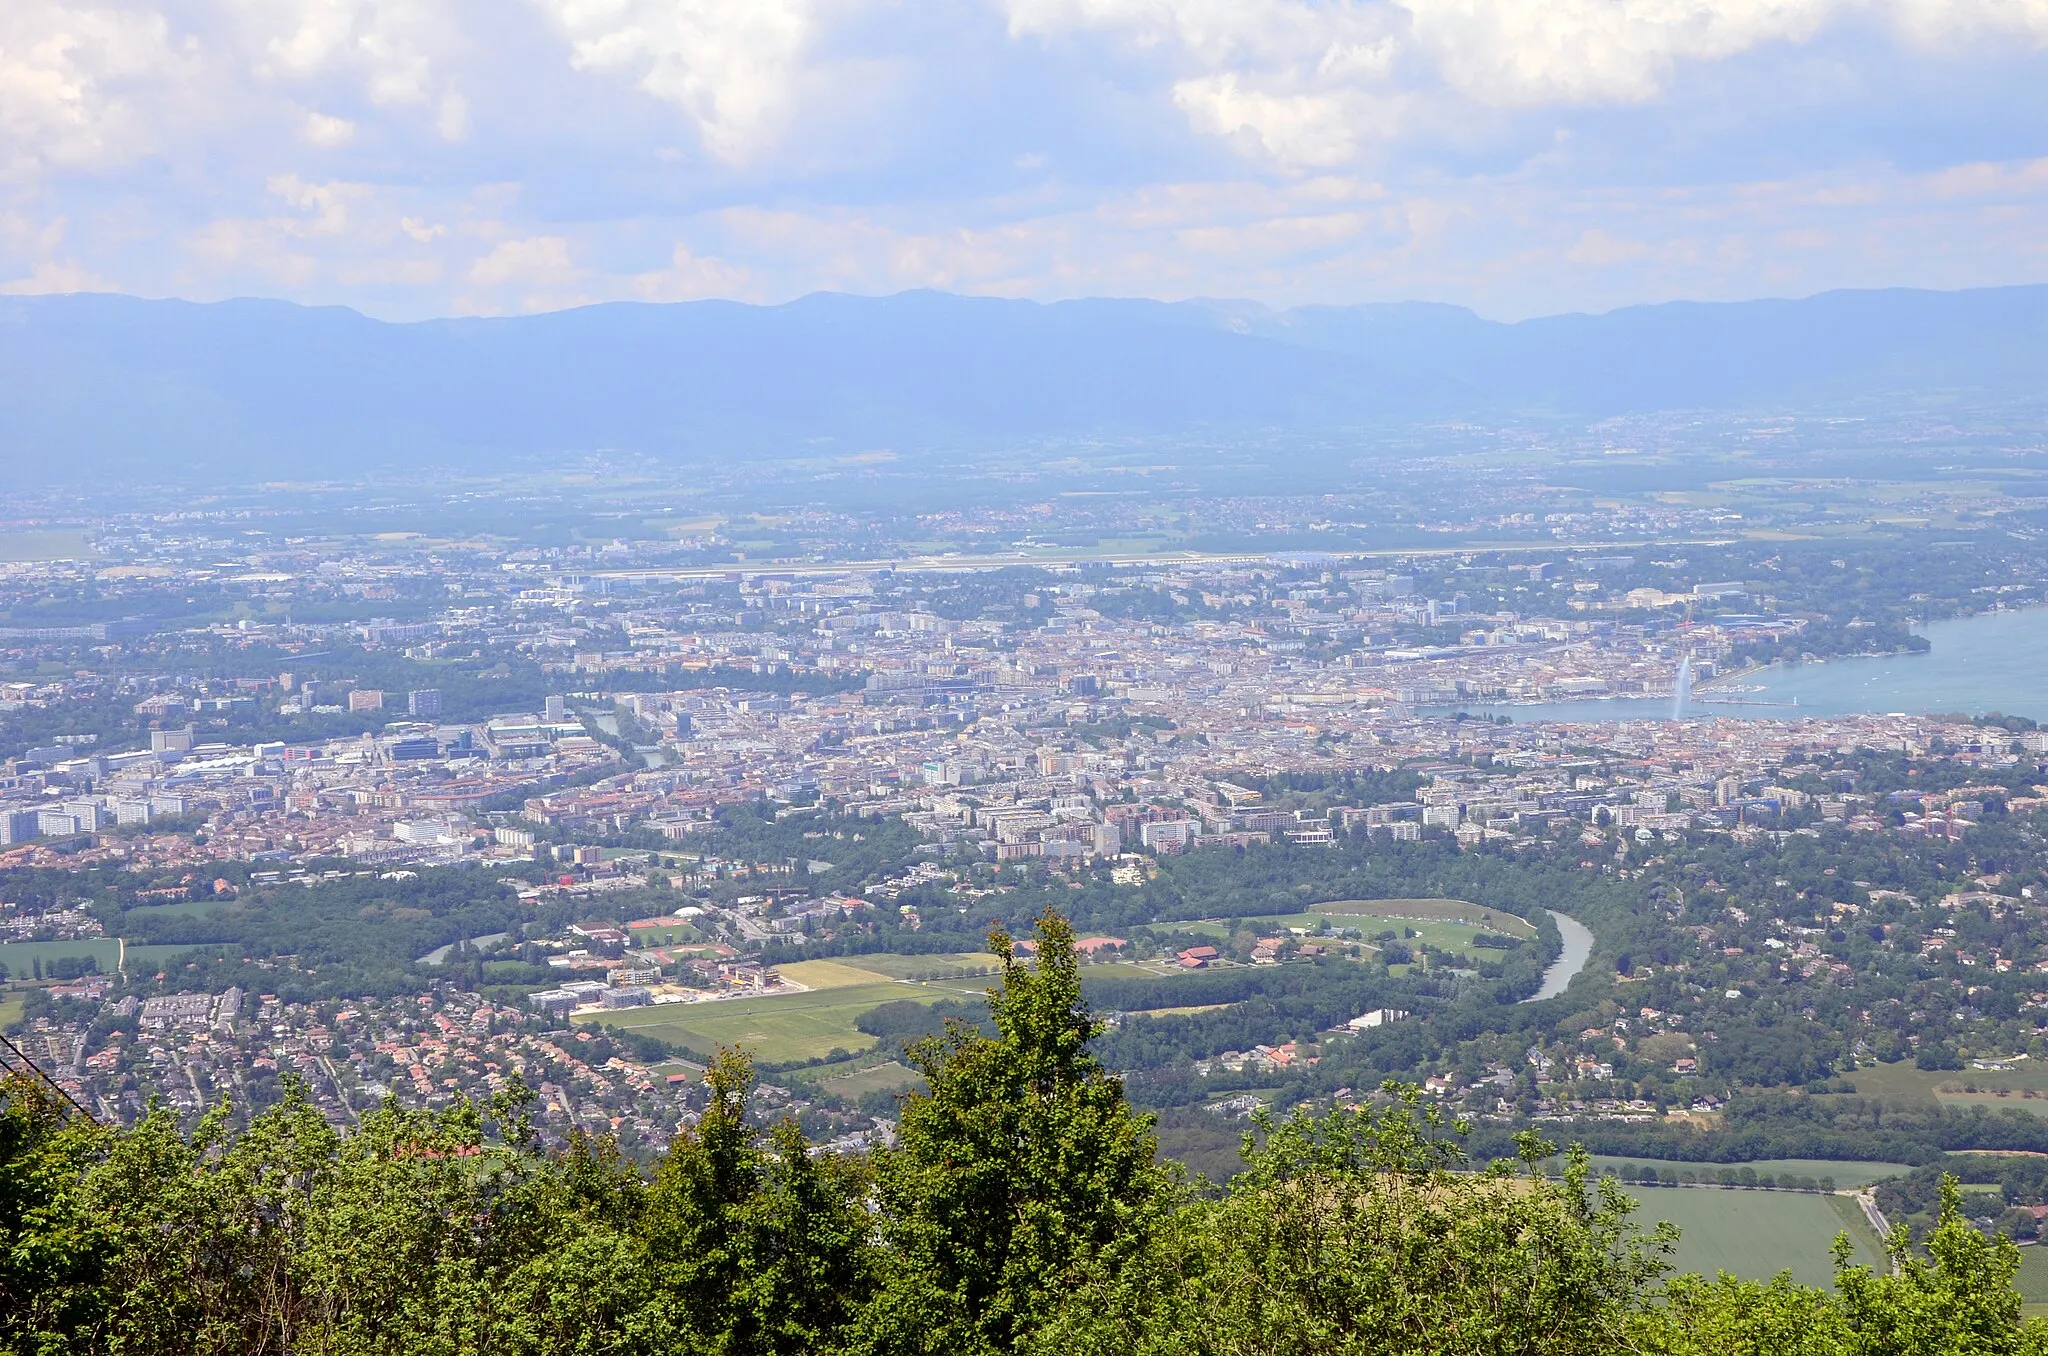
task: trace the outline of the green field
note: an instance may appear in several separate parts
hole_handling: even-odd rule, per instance
[[[2025,1311],[2029,1317],[2048,1316],[2048,1248],[2038,1245],[2024,1247],[2020,1250],[2021,1264],[2014,1284],[2026,1302]]]
[[[1470,952],[1474,938],[1482,932],[1533,939],[1537,929],[1519,917],[1459,900],[1439,899],[1342,900],[1314,905],[1308,912],[1252,918],[1176,921],[1159,926],[1222,940],[1246,928],[1263,935],[1294,927],[1311,931],[1324,924],[1334,928],[1355,928],[1368,936],[1390,929],[1415,932],[1413,940],[1453,952]]]
[[[1667,1219],[1682,1231],[1671,1261],[1676,1272],[1710,1275],[1723,1270],[1746,1278],[1765,1279],[1789,1269],[1796,1280],[1809,1285],[1830,1285],[1834,1273],[1829,1250],[1836,1234],[1847,1230],[1854,1246],[1853,1261],[1880,1268],[1885,1264],[1883,1251],[1854,1198],[1787,1192],[1699,1188],[1627,1189],[1643,1205],[1634,1218],[1646,1227]]]
[[[5,965],[7,976],[16,980],[33,977],[35,961],[40,960],[46,968],[59,959],[95,957],[102,973],[113,973],[118,963],[121,944],[113,937],[67,941],[0,943],[0,965]]]
[[[1894,1102],[1925,1103],[1931,1100],[1948,1106],[1983,1107],[1988,1110],[2013,1109],[2048,1117],[2048,1062],[2029,1061],[2008,1072],[1977,1070],[1926,1071],[1916,1068],[1909,1060],[1860,1068],[1845,1075],[1859,1095]]]
[[[675,921],[649,927],[631,927],[628,931],[629,942],[636,947],[663,946],[682,946],[703,944],[706,939],[700,930],[685,922]]]
[[[1678,1173],[1717,1172],[1725,1168],[1750,1167],[1760,1174],[1782,1175],[1787,1173],[1815,1178],[1832,1177],[1838,1188],[1854,1189],[1885,1178],[1905,1175],[1913,1170],[1907,1165],[1868,1161],[1842,1161],[1788,1158],[1760,1160],[1743,1164],[1710,1164],[1592,1154],[1591,1159],[1595,1170],[1633,1165],[1639,1168],[1646,1166]],[[1554,1171],[1561,1169],[1562,1157],[1546,1161],[1546,1168]]]
[[[830,1076],[813,1080],[819,1089],[853,1101],[872,1091],[900,1092],[905,1090],[923,1088],[923,1079],[915,1071],[898,1062],[891,1061],[849,1073]]]
[[[879,953],[844,957],[846,964],[895,979],[926,980],[959,978],[972,979],[990,979],[999,970],[1000,962],[994,954],[983,952],[906,955]]]
[[[174,917],[198,917],[236,905],[234,900],[215,898],[202,898],[167,904],[152,904],[138,906],[133,912],[133,916],[146,919]]]
[[[885,1002],[903,1000],[934,1002],[951,995],[945,990],[895,983],[877,983],[816,990],[806,993],[684,1004],[668,1004],[579,1017],[578,1021],[597,1022],[640,1031],[707,1057],[721,1046],[737,1046],[759,1061],[777,1063],[825,1056],[835,1049],[858,1053],[875,1042],[853,1025],[861,1015]]]
[[[83,940],[0,944],[0,965],[5,965],[7,977],[16,980],[33,977],[35,960],[41,959],[46,968],[60,958],[92,956],[98,959],[100,973],[111,974],[119,963],[122,951],[120,942],[112,937]],[[171,957],[206,948],[180,945],[131,945],[125,948],[125,963],[132,972],[148,965],[159,965]]]
[[[1430,922],[1446,923],[1530,939],[1536,937],[1536,927],[1517,916],[1464,901],[1448,899],[1389,899],[1336,901],[1313,905],[1312,915],[1381,919],[1405,922],[1414,925]]]
[[[1965,1108],[1979,1107],[1989,1111],[2014,1109],[2048,1119],[2048,1096],[2026,1096],[2018,1092],[2004,1092],[1954,1093],[1937,1090],[1935,1097],[1943,1106]]]
[[[13,563],[58,560],[87,560],[94,556],[87,534],[81,530],[55,530],[0,532],[0,562]]]

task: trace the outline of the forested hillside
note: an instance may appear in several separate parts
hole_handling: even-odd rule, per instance
[[[1954,1185],[1940,1186],[1924,1251],[1895,1235],[1890,1275],[1840,1263],[1834,1289],[1668,1276],[1669,1227],[1639,1229],[1627,1198],[1574,1151],[1562,1182],[1535,1172],[1553,1147],[1523,1135],[1512,1159],[1482,1164],[1466,1153],[1463,1128],[1409,1090],[1259,1126],[1245,1171],[1221,1191],[1194,1185],[1156,1159],[1152,1127],[1089,1048],[1094,1034],[1067,923],[1050,912],[1038,922],[1039,964],[1027,969],[998,935],[1004,974],[991,1002],[992,1031],[959,1024],[911,1051],[929,1091],[905,1099],[896,1141],[865,1156],[815,1156],[792,1125],[762,1126],[749,1100],[751,1071],[737,1054],[713,1063],[707,1109],[648,1176],[601,1137],[542,1147],[522,1088],[435,1114],[386,1107],[346,1136],[293,1096],[234,1133],[218,1111],[187,1135],[162,1111],[125,1133],[99,1128],[26,1079],[6,1083],[0,1123],[0,1350],[9,1353],[822,1353],[1462,1353],[1992,1353],[2048,1351],[2048,1327],[2021,1322],[2016,1247],[1961,1222]]]

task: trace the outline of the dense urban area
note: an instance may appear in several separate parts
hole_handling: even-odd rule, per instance
[[[157,1107],[187,1127],[301,1106],[344,1134],[391,1115],[525,1100],[541,1143],[605,1142],[649,1165],[719,1110],[719,1052],[746,1055],[756,1124],[787,1120],[817,1154],[853,1161],[898,1139],[904,1096],[927,1086],[932,1035],[988,1027],[990,988],[1051,917],[1070,929],[1098,1057],[1196,1179],[1229,1179],[1278,1113],[1388,1105],[1395,1085],[1461,1126],[1473,1161],[1516,1158],[1518,1133],[1584,1146],[1631,1187],[1768,1188],[1838,1201],[1868,1258],[1890,1225],[1935,1229],[1943,1171],[1962,1175],[1973,1226],[2031,1243],[2048,1208],[2048,1017],[2048,730],[2001,712],[1809,714],[1762,682],[1785,665],[1927,651],[1926,623],[2035,605],[2048,585],[2043,504],[1925,487],[1847,532],[1839,496],[1731,505],[1575,496],[1508,483],[1496,513],[1405,511],[1449,544],[1343,549],[1330,521],[1388,511],[1374,500],[1184,499],[1142,510],[1053,504],[896,518],[850,513],[585,515],[571,527],[384,532],[321,508],[232,505],[21,521],[19,559],[0,568],[0,999],[10,1057],[103,1124],[134,1127]],[[1279,546],[1190,545],[1194,519]]]

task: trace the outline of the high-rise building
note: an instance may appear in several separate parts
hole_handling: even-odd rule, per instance
[[[77,816],[64,809],[53,807],[40,810],[37,814],[38,833],[49,836],[67,837],[89,831]]]
[[[382,690],[357,688],[348,693],[347,709],[351,712],[366,712],[383,710],[384,694]]]
[[[566,719],[567,711],[565,698],[560,695],[548,695],[545,700],[545,719],[550,722],[559,722]]]
[[[442,706],[441,693],[437,688],[408,691],[406,700],[408,715],[420,719],[433,719],[441,716]]]

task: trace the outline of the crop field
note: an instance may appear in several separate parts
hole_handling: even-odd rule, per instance
[[[2048,1248],[2038,1245],[2024,1247],[2020,1250],[2021,1264],[2014,1284],[2026,1302],[2023,1308],[2028,1317],[2048,1316]]]
[[[578,1017],[578,1021],[600,1022],[643,1032],[707,1057],[721,1046],[738,1046],[759,1061],[777,1063],[826,1056],[836,1049],[855,1053],[875,1043],[854,1025],[860,1016],[883,1003],[900,1000],[931,1002],[949,996],[948,990],[891,982],[848,984],[804,993],[682,1004],[667,1004]]]
[[[1796,1280],[1809,1285],[1831,1285],[1833,1271],[1830,1251],[1835,1235],[1847,1230],[1854,1246],[1853,1260],[1879,1268],[1885,1263],[1882,1249],[1856,1201],[1849,1197],[1804,1193],[1700,1188],[1628,1189],[1642,1205],[1634,1219],[1647,1227],[1666,1219],[1679,1226],[1681,1238],[1671,1259],[1675,1272],[1711,1275],[1720,1270],[1751,1279],[1768,1279],[1782,1270],[1790,1270]]]
[[[1709,1164],[1604,1155],[1591,1155],[1595,1170],[1633,1165],[1639,1168],[1646,1166],[1678,1173],[1718,1172],[1724,1168],[1750,1167],[1760,1174],[1805,1176],[1815,1178],[1832,1177],[1838,1188],[1849,1189],[1861,1187],[1885,1178],[1903,1175],[1913,1170],[1908,1165],[1869,1161],[1843,1161],[1787,1158],[1760,1160],[1744,1164]],[[1561,1169],[1562,1161],[1560,1157],[1547,1161],[1546,1168]]]
[[[994,975],[1000,967],[1000,960],[990,952],[964,952],[922,955],[870,954],[845,958],[845,963],[888,978],[908,980],[931,980],[961,978],[986,978]]]

